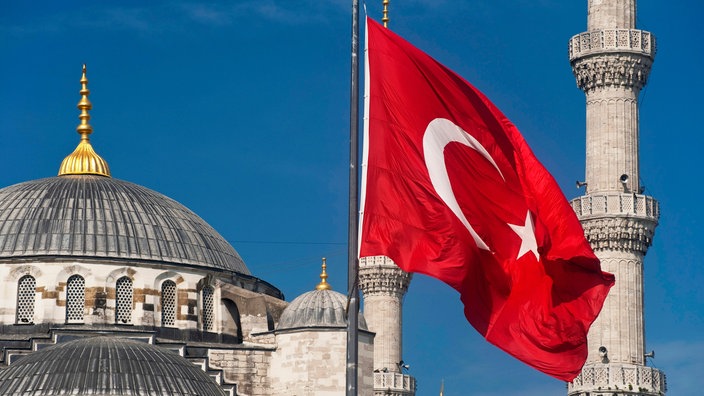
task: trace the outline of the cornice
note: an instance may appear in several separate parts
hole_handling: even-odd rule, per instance
[[[634,251],[645,255],[652,242],[654,235],[655,223],[647,219],[637,218],[615,217],[617,218],[602,218],[585,220],[581,220],[585,235],[591,246],[596,251],[613,250],[630,251]]]
[[[407,291],[411,281],[412,275],[402,270],[389,258],[382,256],[360,258],[359,275],[359,282],[360,288],[365,296],[376,295],[387,295],[402,298]]]
[[[575,59],[571,62],[573,71],[578,87],[586,92],[609,87],[623,87],[640,91],[645,86],[652,64],[652,58],[642,54],[625,52],[623,53],[601,53]]]

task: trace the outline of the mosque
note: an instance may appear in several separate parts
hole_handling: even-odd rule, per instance
[[[0,395],[298,395],[343,395],[345,390],[347,296],[330,289],[324,260],[318,286],[288,303],[279,289],[252,274],[234,248],[218,232],[185,206],[148,188],[112,177],[108,165],[91,147],[90,103],[86,67],[81,78],[79,144],[60,164],[58,176],[24,182],[0,190]],[[638,93],[645,84],[655,53],[655,40],[649,32],[635,29],[635,0],[588,0],[588,31],[570,39],[569,56],[578,85],[587,95],[587,163],[584,195],[571,202],[605,270],[616,274],[619,279],[589,335],[590,354],[582,373],[568,387],[569,396],[665,395],[665,373],[646,365],[643,310],[643,261],[659,217],[659,206],[639,185],[638,142]],[[368,257],[360,261],[359,283],[364,297],[364,316],[360,315],[358,394],[363,395],[415,396],[415,379],[402,370],[402,301],[412,278],[386,257]]]
[[[0,366],[0,395],[254,395],[343,395],[346,378],[347,297],[331,289],[324,259],[317,287],[287,303],[279,289],[252,274],[234,248],[213,228],[183,205],[150,189],[112,177],[107,163],[91,146],[90,103],[86,69],[84,65],[79,104],[79,146],[62,161],[57,176],[21,183],[0,189]],[[362,314],[359,320],[359,395],[372,395],[375,384],[396,395],[414,395],[414,378],[402,373],[397,361],[384,363],[390,368],[373,372],[375,333],[369,331]],[[363,283],[366,291],[386,302],[383,295],[396,287],[369,275]],[[388,340],[384,329],[376,334]],[[399,329],[401,321],[390,317]],[[405,280],[410,276],[397,270]]]

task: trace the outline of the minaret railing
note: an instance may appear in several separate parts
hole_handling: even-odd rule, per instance
[[[390,394],[397,395],[414,395],[416,389],[415,378],[410,375],[392,372],[374,372],[374,384],[375,394],[382,394],[386,395]]]
[[[585,366],[581,374],[572,382],[568,384],[568,394],[583,394],[579,392],[600,390],[608,394],[632,394],[636,395],[640,392],[645,392],[663,395],[667,392],[666,378],[664,373],[656,368],[630,364],[611,363]]]
[[[628,193],[611,193],[607,192],[603,193],[590,194],[578,197],[570,201],[573,208],[577,215],[581,218],[598,217],[604,215],[619,215],[649,218],[657,221],[660,215],[659,206],[658,202],[652,197],[640,194]]]
[[[655,37],[649,32],[636,29],[606,29],[600,30],[585,32],[579,34],[572,37],[569,42],[569,55],[570,61],[588,55],[595,53],[603,53],[612,50],[615,52],[631,52],[643,54],[652,58],[655,55],[656,49]]]

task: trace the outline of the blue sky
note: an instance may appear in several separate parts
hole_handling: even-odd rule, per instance
[[[141,184],[182,202],[210,223],[239,251],[253,274],[279,287],[289,300],[315,286],[322,256],[327,257],[333,288],[346,291],[347,185],[349,120],[350,0],[244,0],[229,2],[161,1],[50,2],[3,2],[0,6],[0,134],[0,186],[55,175],[62,159],[76,147],[81,63],[88,64],[94,148],[108,161],[114,177]],[[638,5],[637,27],[653,32],[658,40],[658,51],[650,80],[641,97],[641,176],[649,194],[660,200],[662,217],[645,264],[646,347],[657,352],[652,364],[666,372],[672,395],[699,395],[704,364],[704,274],[701,270],[703,213],[698,162],[704,137],[700,119],[704,105],[700,22],[704,12],[704,3],[697,0],[662,2],[641,0]],[[535,152],[559,182],[568,198],[576,197],[575,180],[584,178],[585,95],[577,88],[567,58],[567,39],[586,29],[586,1],[391,0],[391,28],[477,86],[517,125]],[[436,395],[444,377],[446,395],[564,395],[565,385],[516,361],[485,342],[465,321],[457,292],[434,280],[416,275],[404,303],[404,358],[418,382],[418,395]],[[381,19],[381,0],[366,5],[371,16]]]

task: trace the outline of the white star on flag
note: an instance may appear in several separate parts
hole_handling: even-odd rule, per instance
[[[525,221],[525,225],[521,226],[519,225],[508,224],[512,229],[521,239],[521,245],[516,259],[518,259],[530,251],[536,256],[536,260],[540,261],[537,243],[535,236],[535,229],[530,212],[528,210]]]

